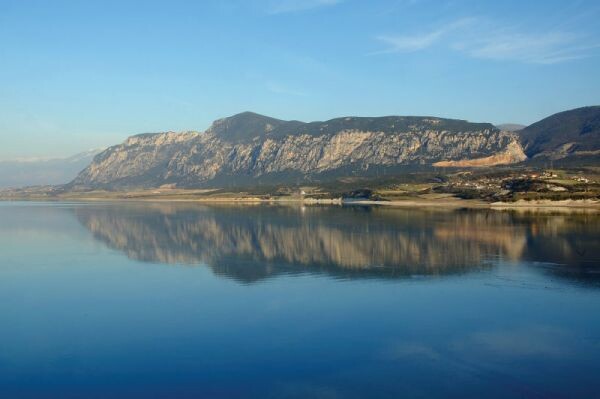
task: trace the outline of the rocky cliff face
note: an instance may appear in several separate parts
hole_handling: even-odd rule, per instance
[[[438,163],[467,162],[467,166],[483,166],[518,162],[526,159],[515,133],[499,130],[490,124],[426,117],[341,118],[323,122],[304,123],[296,121],[284,121],[251,113],[244,113],[216,121],[206,132],[199,132],[144,134],[131,137],[121,144],[110,148],[97,156],[91,164],[70,184],[74,188],[116,188],[157,187],[168,183],[181,187],[196,187],[219,186],[233,182],[249,184],[260,179],[264,181],[307,180],[334,173],[356,175],[367,174],[369,169],[421,165],[432,165]]]

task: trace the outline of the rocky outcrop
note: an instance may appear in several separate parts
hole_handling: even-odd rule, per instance
[[[337,172],[355,176],[368,173],[369,169],[435,164],[442,161],[448,162],[492,158],[492,164],[517,162],[524,159],[517,134],[500,130],[490,124],[426,117],[339,118],[325,122],[304,123],[296,121],[284,121],[250,113],[245,113],[216,121],[206,132],[199,132],[144,134],[131,137],[121,144],[110,148],[96,157],[91,165],[78,176],[70,186],[75,189],[156,187],[167,184],[183,187],[221,186],[233,182],[250,183],[259,179],[266,181],[280,179],[309,180]]]
[[[442,161],[434,163],[433,165],[439,167],[481,167],[503,165],[512,164],[526,160],[527,158],[520,144],[516,142],[512,142],[507,146],[506,150],[498,154],[486,157],[473,159],[466,159],[455,161]]]

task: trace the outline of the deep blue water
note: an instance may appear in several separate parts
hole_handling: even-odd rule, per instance
[[[438,211],[350,207],[219,206],[211,207],[189,204],[120,204],[0,203],[0,398],[251,398],[535,397],[599,397],[600,383],[600,219],[597,213],[574,212]]]

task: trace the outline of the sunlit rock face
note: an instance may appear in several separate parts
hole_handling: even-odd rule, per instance
[[[137,205],[133,206],[83,207],[75,209],[76,217],[97,239],[135,259],[170,264],[201,264],[209,266],[215,273],[250,282],[285,273],[324,273],[342,278],[395,278],[454,274],[486,269],[499,260],[514,262],[522,260],[570,264],[575,269],[559,269],[576,271],[585,266],[585,261],[600,254],[594,244],[577,237],[591,237],[589,229],[599,229],[589,222],[590,215],[570,215],[563,217],[488,211],[441,212],[372,208],[271,207],[206,207],[176,204]]]
[[[490,124],[438,118],[416,117],[341,118],[323,122],[304,123],[296,121],[283,121],[251,113],[244,113],[216,121],[206,132],[163,133],[134,136],[98,155],[89,167],[82,172],[72,184],[72,188],[124,188],[157,187],[167,183],[182,187],[223,186],[224,182],[234,182],[307,180],[338,172],[355,176],[366,175],[375,168],[389,168],[407,166],[430,166],[438,162],[467,162],[467,166],[484,166],[519,162],[526,158],[522,150],[516,133],[500,130]]]

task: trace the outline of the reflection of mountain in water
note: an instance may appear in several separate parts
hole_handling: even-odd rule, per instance
[[[575,263],[588,258],[598,259],[598,251],[593,243],[598,224],[584,220],[591,215],[547,216],[523,215],[492,211],[426,212],[411,210],[382,208],[284,207],[209,207],[175,204],[96,206],[75,208],[76,216],[99,240],[135,259],[152,262],[197,264],[205,263],[217,273],[243,281],[253,281],[281,273],[308,272],[323,272],[342,277],[386,277],[458,273],[482,267],[484,260],[497,257],[513,260],[525,259],[564,263]]]

